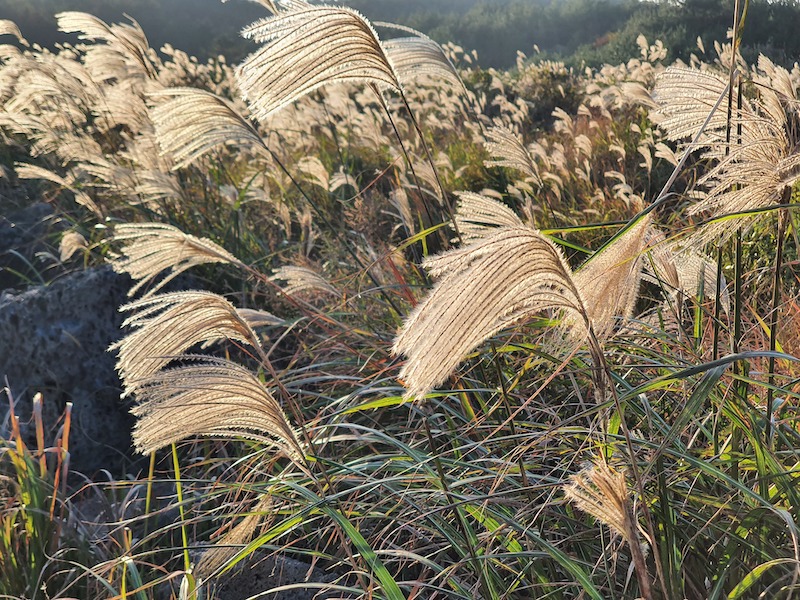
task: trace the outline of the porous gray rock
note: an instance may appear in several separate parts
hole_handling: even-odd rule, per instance
[[[283,586],[298,584],[297,588],[272,593],[262,597],[278,600],[322,600],[335,597],[340,598],[342,594],[322,591],[317,587],[304,587],[304,583],[328,583],[336,579],[336,574],[326,572],[305,562],[284,556],[269,556],[260,560],[253,560],[242,567],[235,569],[229,574],[222,576],[216,583],[212,598],[219,600],[245,600],[266,591]]]
[[[52,206],[46,203],[39,202],[0,216],[0,290],[25,285],[26,281],[49,280],[65,272],[55,257],[61,235],[66,228],[64,220],[56,216]]]
[[[101,468],[117,475],[124,473],[132,455],[130,436],[132,421],[128,408],[120,398],[120,383],[114,369],[115,357],[107,351],[110,344],[121,337],[120,327],[123,317],[117,310],[126,300],[132,281],[126,276],[116,274],[108,265],[69,274],[47,286],[38,286],[21,293],[3,292],[0,297],[0,381],[7,380],[16,402],[15,410],[20,417],[28,441],[35,447],[35,433],[30,423],[31,399],[36,392],[42,392],[46,439],[52,441],[60,425],[59,419],[67,402],[73,402],[70,442],[71,469],[89,476]],[[4,401],[0,406],[0,418],[7,408]]]

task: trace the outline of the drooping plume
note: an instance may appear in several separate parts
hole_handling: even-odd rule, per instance
[[[158,140],[163,153],[169,155],[175,162],[174,169],[184,168],[214,148],[234,142],[244,143],[258,150],[266,150],[265,144],[258,132],[227,100],[209,92],[193,88],[174,88],[151,94],[154,97],[166,97],[170,99],[151,110],[151,116]]]
[[[629,318],[633,312],[638,294],[645,252],[652,218],[648,215],[630,227],[591,256],[574,274],[574,284],[580,292],[586,311],[598,339],[603,339],[608,337],[619,320]],[[567,315],[565,321],[572,330],[574,315]]]
[[[401,84],[374,30],[367,20],[354,10],[340,7],[301,5],[279,12],[274,16],[256,22],[243,30],[244,36],[264,45],[249,57],[236,69],[237,81],[257,120],[263,120],[276,111],[324,85],[337,82],[368,83],[400,90]]]
[[[407,361],[399,376],[406,384],[408,397],[421,397],[434,386],[442,382],[452,371],[477,345],[495,333],[547,308],[562,308],[580,314],[583,306],[572,281],[569,268],[557,247],[537,231],[527,227],[504,227],[470,245],[451,251],[427,261],[425,266],[434,275],[443,276],[427,297],[409,317],[394,344],[393,353],[407,355]]]
[[[127,273],[137,282],[130,290],[129,295],[133,295],[163,271],[170,271],[148,293],[154,293],[181,273],[196,265],[212,263],[226,263],[243,266],[237,258],[215,243],[205,238],[200,238],[184,233],[171,225],[153,223],[123,224],[116,226],[113,240],[119,242],[126,242],[121,252],[111,263],[114,271]]]
[[[299,435],[292,426],[277,401],[261,381],[247,369],[233,362],[209,357],[187,357],[195,360],[194,364],[163,370],[144,378],[132,381],[138,402],[131,412],[139,418],[132,434],[138,452],[146,454],[192,436],[219,436],[231,438],[247,438],[279,449],[298,466],[302,466],[305,454]]]
[[[498,227],[466,246],[426,260],[423,266],[435,277],[441,278],[426,298],[409,317],[395,341],[393,352],[408,356],[399,376],[406,385],[408,397],[418,398],[443,381],[461,361],[482,342],[498,332],[547,309],[561,310],[563,332],[574,344],[586,341],[591,330],[600,342],[609,336],[620,319],[628,317],[632,312],[638,291],[650,217],[646,216],[630,226],[591,257],[574,275],[557,246],[534,229],[526,226],[510,226]]]
[[[246,343],[255,348],[259,347],[258,338],[248,322],[231,303],[219,295],[203,291],[184,291],[153,295],[122,306],[119,310],[134,313],[123,322],[123,326],[136,329],[110,348],[119,352],[117,366],[126,394],[136,391],[134,382],[143,380],[159,371],[180,355],[197,344],[225,339],[235,340]]]

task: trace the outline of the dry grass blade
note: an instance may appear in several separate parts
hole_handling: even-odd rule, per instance
[[[274,281],[283,281],[282,291],[289,296],[294,296],[300,293],[316,291],[338,296],[340,295],[339,291],[318,273],[308,268],[296,266],[285,266],[275,270],[270,280]]]
[[[272,501],[270,495],[262,495],[249,513],[234,527],[216,541],[214,546],[204,551],[198,563],[195,571],[200,578],[207,579],[224,566],[238,551],[238,547],[247,543],[258,528],[264,516],[272,506]]]
[[[192,436],[218,436],[230,438],[245,438],[276,447],[302,469],[305,453],[298,434],[289,422],[279,404],[262,382],[248,370],[233,362],[205,357],[189,357],[197,360],[195,364],[164,370],[132,383],[136,387],[138,403],[131,411],[138,419],[133,432],[135,448],[144,455]]]
[[[463,240],[468,242],[485,237],[495,232],[498,227],[521,227],[525,225],[512,209],[498,201],[483,195],[471,192],[456,192],[459,202],[455,216],[456,226]]]
[[[129,295],[133,295],[163,271],[169,270],[169,274],[156,284],[148,294],[154,293],[181,273],[196,265],[212,263],[226,263],[245,267],[237,258],[215,243],[205,238],[199,238],[182,232],[178,229],[167,224],[146,223],[142,224],[123,224],[116,226],[112,240],[125,243],[120,255],[114,258],[111,263],[116,272],[128,273],[137,283],[131,288]]]
[[[420,398],[434,386],[442,382],[465,356],[488,337],[536,312],[549,308],[565,308],[569,312],[582,313],[579,295],[572,282],[570,270],[558,248],[535,230],[525,227],[506,227],[464,248],[453,250],[431,260],[426,265],[432,273],[444,275],[425,300],[419,305],[406,322],[395,342],[392,352],[409,357],[400,374],[407,388],[407,397]]]
[[[245,59],[236,72],[238,84],[250,106],[256,119],[261,120],[307,94],[324,85],[337,82],[371,83],[382,87],[401,88],[398,78],[372,26],[356,11],[347,8],[302,6],[279,12],[276,16],[259,21],[244,30],[243,35],[266,45]]]
[[[494,160],[485,161],[486,167],[498,166],[512,168],[520,171],[525,175],[541,185],[541,180],[536,163],[518,135],[511,130],[503,126],[496,126],[487,130],[486,134],[489,139],[485,145],[487,150]]]
[[[216,147],[236,141],[249,143],[260,151],[266,149],[264,141],[252,125],[227,100],[207,91],[193,88],[174,88],[151,94],[154,97],[169,97],[170,99],[150,111],[157,138],[163,154],[170,155],[175,162],[174,169],[184,168],[209,151]]]
[[[177,357],[197,344],[225,339],[240,341],[260,349],[258,338],[248,322],[243,318],[232,304],[219,295],[202,291],[185,291],[151,296],[122,306],[121,311],[137,311],[123,322],[123,326],[136,328],[133,332],[112,346],[111,350],[119,350],[117,368],[127,395],[136,390],[132,382],[143,380],[162,369]]]

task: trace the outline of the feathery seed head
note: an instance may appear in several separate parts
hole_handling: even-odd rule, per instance
[[[255,348],[260,348],[259,341],[249,322],[225,298],[213,293],[201,291],[184,291],[172,293],[152,295],[120,307],[120,311],[136,311],[123,322],[123,327],[135,327],[134,331],[118,342],[112,345],[110,349],[119,351],[117,369],[123,382],[126,395],[136,391],[134,382],[143,380],[159,371],[196,344],[213,342],[223,339],[237,340],[249,344]]]
[[[317,272],[305,267],[287,265],[275,270],[269,280],[276,281],[282,281],[286,283],[282,286],[282,291],[289,296],[293,296],[299,293],[304,292],[316,291],[336,296],[340,296],[339,291]]]
[[[630,499],[624,473],[612,470],[606,463],[595,463],[591,468],[572,476],[571,483],[564,488],[566,498],[580,509],[612,529],[628,543],[638,543],[638,540],[631,540],[629,534],[630,529],[627,524],[630,519]]]
[[[27,47],[30,45],[27,41],[23,36],[20,31],[17,25],[13,21],[6,19],[0,19],[0,35],[10,35],[16,37],[17,39],[23,46]]]
[[[633,311],[638,293],[650,225],[652,220],[649,214],[590,257],[575,273],[573,278],[596,336],[601,340],[609,336],[620,318],[629,318]],[[579,332],[576,328],[575,315],[566,315],[565,322],[571,332]]]
[[[789,73],[765,60],[758,62],[765,74],[755,76],[758,95],[754,98],[743,98],[741,107],[734,108],[729,128],[737,133],[727,142],[725,133],[729,125],[726,108],[718,106],[698,144],[705,148],[703,156],[717,161],[716,165],[699,180],[697,184],[707,190],[703,198],[689,209],[691,214],[708,213],[713,221],[703,226],[693,237],[697,245],[726,239],[741,223],[742,218],[753,220],[756,216],[721,219],[725,214],[747,212],[782,203],[787,192],[800,178],[800,154],[795,150],[798,143],[795,119],[798,104],[794,87],[788,81]],[[695,136],[727,86],[727,79],[719,75],[693,69],[670,67],[657,79],[654,97],[660,106],[655,114],[669,139],[677,141]]]
[[[111,265],[116,272],[127,273],[137,282],[130,290],[129,295],[133,295],[143,286],[154,279],[162,271],[169,270],[169,274],[156,284],[148,294],[153,294],[174,278],[193,266],[211,263],[225,263],[243,266],[237,258],[210,240],[189,235],[170,225],[154,223],[122,224],[116,226],[113,240],[125,242],[121,254],[112,260]]]
[[[549,240],[532,228],[518,227],[503,227],[463,248],[452,250],[426,261],[425,266],[433,275],[442,277],[426,298],[409,317],[395,341],[393,353],[407,355],[407,361],[399,374],[407,388],[407,397],[419,398],[444,380],[467,354],[488,337],[540,311],[550,308],[561,308],[567,311],[581,312],[581,301],[572,281],[569,268],[559,249]]]
[[[131,411],[138,419],[133,432],[134,445],[139,452],[146,454],[192,436],[218,436],[230,438],[247,438],[279,449],[298,466],[303,468],[305,452],[298,433],[292,426],[277,401],[261,381],[248,370],[238,364],[220,359],[205,357],[190,357],[196,361],[192,364],[164,370],[131,382],[135,390],[138,403]]]
[[[467,242],[482,238],[495,232],[498,227],[525,227],[524,222],[518,217],[514,211],[501,202],[481,194],[470,192],[456,192],[459,202],[455,216],[456,226],[463,240]]]
[[[258,151],[266,151],[266,145],[257,131],[227,100],[209,92],[193,88],[174,88],[149,94],[153,97],[168,97],[167,101],[152,109],[151,115],[157,138],[163,154],[171,156],[175,163],[174,169],[184,168],[212,149],[235,141],[248,143]]]
[[[85,252],[87,249],[87,241],[81,233],[74,231],[68,231],[62,236],[59,247],[60,256],[59,259],[62,263],[68,260],[77,252]]]
[[[274,16],[256,22],[243,30],[243,36],[265,45],[250,56],[235,70],[238,83],[257,120],[262,121],[278,110],[324,85],[337,82],[369,83],[401,91],[401,85],[393,66],[370,23],[356,11],[348,8],[302,5],[279,12]]]
[[[497,166],[512,168],[521,171],[526,177],[531,179],[539,185],[542,185],[538,167],[531,153],[524,145],[518,134],[505,126],[494,126],[487,131],[487,136],[490,140],[486,142],[486,150],[495,160],[485,161],[486,167]]]

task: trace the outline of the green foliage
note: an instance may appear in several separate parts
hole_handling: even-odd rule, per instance
[[[61,595],[67,590],[74,594],[86,593],[87,587],[82,569],[75,569],[72,564],[87,565],[93,562],[85,541],[80,539],[67,523],[71,508],[65,493],[69,461],[68,444],[70,424],[70,406],[65,414],[63,433],[52,447],[45,447],[41,411],[41,396],[34,399],[34,425],[36,433],[37,447],[31,450],[23,440],[10,391],[6,387],[4,391],[8,404],[9,438],[0,438],[0,547],[0,595],[28,599]]]

